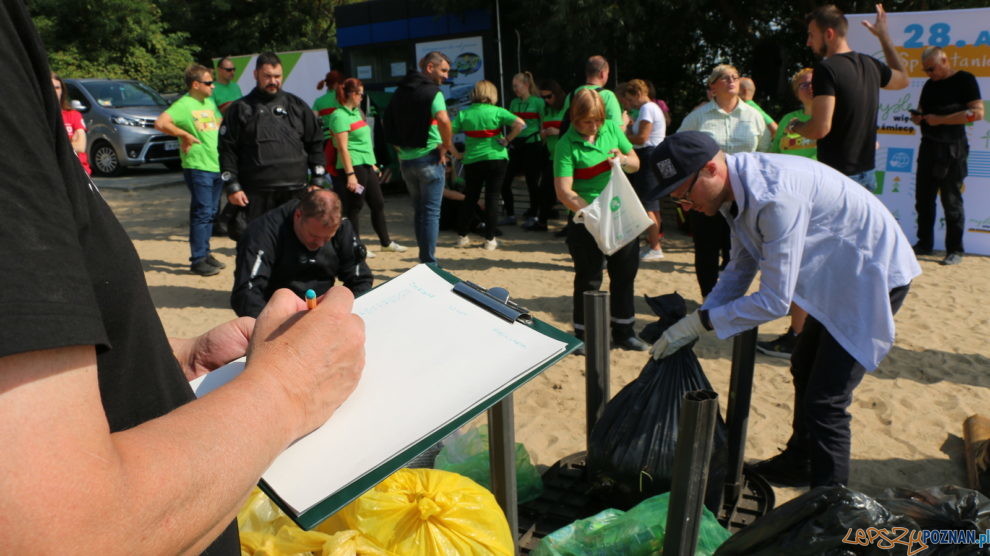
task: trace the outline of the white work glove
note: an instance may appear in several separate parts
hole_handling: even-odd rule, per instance
[[[695,311],[680,320],[667,329],[651,348],[651,355],[656,360],[667,357],[686,345],[700,337],[701,334],[708,332],[702,323],[699,313]]]

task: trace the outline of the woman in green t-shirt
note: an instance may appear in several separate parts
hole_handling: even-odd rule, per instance
[[[326,160],[326,169],[331,176],[336,176],[336,151],[332,139],[332,134],[330,130],[330,116],[336,109],[340,107],[340,103],[337,99],[336,88],[339,83],[343,81],[344,77],[339,71],[334,70],[327,73],[324,79],[317,83],[318,91],[326,88],[327,92],[315,100],[312,107],[320,122],[324,132],[324,152]]]
[[[338,84],[336,92],[340,107],[333,111],[329,119],[330,128],[338,155],[336,166],[338,173],[334,178],[334,189],[341,198],[344,216],[350,219],[357,234],[359,227],[359,213],[365,201],[370,208],[372,225],[378,236],[383,251],[404,252],[406,248],[391,240],[389,236],[384,210],[384,199],[380,184],[371,131],[359,106],[364,96],[363,82],[355,78],[349,78]]]
[[[552,214],[556,198],[553,182],[553,153],[559,139],[561,126],[564,116],[566,95],[557,81],[548,79],[540,82],[540,95],[545,104],[541,119],[541,129],[540,133],[547,150],[542,166],[540,185],[540,202],[535,221],[523,227],[531,231],[548,231],[548,222]]]
[[[485,249],[494,250],[498,246],[494,235],[497,222],[497,193],[506,171],[508,156],[506,145],[522,132],[526,125],[524,121],[506,109],[496,106],[498,95],[495,85],[483,79],[475,85],[470,95],[471,105],[458,113],[452,121],[452,132],[465,134],[465,151],[463,158],[466,188],[465,199],[462,203],[457,225],[459,248],[470,245],[467,235],[473,211],[483,187],[485,191]],[[511,127],[510,135],[503,137],[501,130],[505,126]]]
[[[802,122],[807,121],[811,118],[813,97],[812,82],[813,72],[812,68],[803,68],[793,75],[790,81],[793,93],[802,102],[802,109],[786,114],[778,123],[778,128],[773,141],[770,152],[797,155],[817,160],[817,149],[816,140],[807,138],[788,130],[790,123],[795,120]],[[760,352],[773,357],[789,358],[796,344],[798,334],[802,331],[808,313],[792,302],[790,325],[786,332],[773,340],[757,343],[757,348]]]
[[[539,183],[544,155],[540,132],[540,120],[544,107],[544,103],[536,86],[533,75],[527,71],[515,75],[512,80],[512,89],[515,96],[509,106],[509,111],[525,121],[526,126],[522,133],[511,143],[508,166],[502,186],[502,196],[507,223],[515,223],[515,211],[512,184],[516,175],[523,173],[529,194],[530,206],[523,215],[531,225],[535,217],[539,198]]]
[[[581,89],[574,94],[570,106],[570,127],[560,138],[554,153],[554,182],[558,199],[571,211],[578,212],[597,198],[609,182],[612,158],[618,157],[622,170],[628,174],[639,170],[640,162],[630,142],[618,124],[605,118],[605,107],[600,95],[592,89]],[[573,221],[573,215],[569,215],[567,245],[574,264],[575,272],[573,291],[573,318],[575,333],[581,339],[584,335],[583,292],[597,290],[601,287],[603,262],[607,265],[610,280],[610,306],[613,344],[623,349],[643,351],[651,347],[635,336],[634,282],[639,263],[638,242],[632,241],[611,255],[604,255],[584,225]]]

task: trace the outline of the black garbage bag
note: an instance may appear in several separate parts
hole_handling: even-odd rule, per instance
[[[625,510],[647,498],[670,490],[677,439],[681,406],[684,394],[691,391],[712,389],[692,348],[692,344],[657,362],[647,355],[647,362],[639,377],[622,389],[606,406],[601,419],[594,425],[589,442],[587,466],[588,475],[597,495],[610,507]],[[716,429],[705,504],[713,513],[718,514],[722,490],[726,472],[727,434],[725,423],[719,415]],[[684,299],[675,293],[646,300],[661,318],[650,330],[660,333],[687,313]]]
[[[790,556],[907,555],[910,549],[907,544],[885,543],[877,539],[872,542],[857,542],[856,531],[872,528],[892,530],[896,527],[917,531],[918,526],[913,520],[893,513],[871,497],[844,487],[818,487],[776,508],[730,538],[715,552],[715,556],[775,556],[786,555]]]
[[[990,555],[990,547],[974,544],[990,527],[990,499],[974,490],[949,485],[918,490],[900,488],[887,490],[876,500],[892,513],[909,518],[918,524],[920,530],[927,530],[940,537],[925,539],[929,548],[922,553],[926,556]],[[945,533],[934,533],[934,531],[945,531]]]

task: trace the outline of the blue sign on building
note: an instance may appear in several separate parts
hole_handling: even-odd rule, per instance
[[[914,149],[908,148],[887,148],[887,159],[886,170],[890,172],[899,172],[910,173],[912,170],[912,165],[914,158]]]

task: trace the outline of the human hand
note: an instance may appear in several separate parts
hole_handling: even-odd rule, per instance
[[[874,23],[871,23],[863,19],[862,23],[872,34],[882,39],[889,36],[888,32],[886,12],[881,4],[876,4],[876,19]]]
[[[925,119],[925,116],[918,114],[912,114],[911,117],[911,121],[916,125],[920,125],[922,121],[926,120]]]
[[[248,353],[245,374],[254,373],[262,375],[276,384],[287,400],[292,412],[287,414],[298,419],[293,430],[297,438],[307,434],[327,421],[357,386],[365,361],[364,345],[365,341],[364,324],[360,317],[352,313],[353,295],[347,288],[338,285],[324,295],[315,309],[307,310],[305,302],[288,289],[277,290],[257,319]]]
[[[504,147],[508,145],[509,141],[504,137],[499,137],[496,139],[498,143]]]
[[[188,154],[188,153],[192,146],[202,142],[190,134],[179,136],[180,146],[184,154]]]
[[[547,136],[559,136],[560,134],[560,129],[555,127],[548,127],[543,130],[544,135]]]
[[[256,319],[249,317],[240,317],[220,325],[195,338],[170,340],[176,357],[187,380],[191,380],[218,368],[245,355],[247,350]]]
[[[229,203],[240,207],[244,207],[248,205],[249,201],[246,195],[243,191],[238,191],[227,196],[227,198]]]
[[[658,360],[666,357],[674,353],[686,345],[695,340],[707,331],[702,323],[698,311],[694,311],[677,322],[666,330],[653,346],[650,351],[653,359]]]

